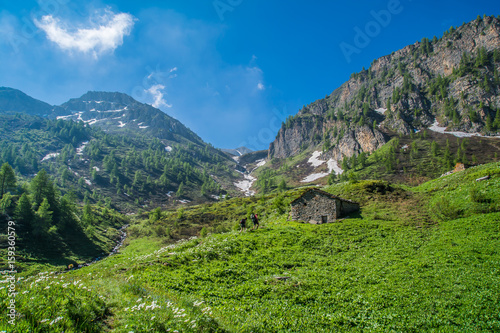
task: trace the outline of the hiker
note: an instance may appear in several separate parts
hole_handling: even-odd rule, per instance
[[[257,214],[252,214],[251,217],[251,219],[254,225],[252,229],[252,230],[257,229],[258,229],[259,225],[259,223],[258,219]]]
[[[248,219],[244,218],[240,221],[240,234],[242,230],[243,232],[243,230],[246,231],[246,220]]]

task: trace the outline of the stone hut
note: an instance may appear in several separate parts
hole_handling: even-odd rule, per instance
[[[330,223],[336,221],[335,220],[352,212],[358,211],[360,207],[358,203],[344,199],[318,189],[313,188],[306,191],[298,198],[291,202],[291,219],[297,221],[304,221],[313,224]]]

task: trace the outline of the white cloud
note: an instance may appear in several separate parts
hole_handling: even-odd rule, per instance
[[[123,44],[123,38],[131,33],[135,19],[132,15],[125,13],[121,13],[115,14],[109,10],[105,10],[105,14],[90,18],[93,23],[91,28],[72,28],[62,23],[59,19],[49,15],[43,16],[41,20],[34,19],[35,25],[46,33],[48,39],[56,43],[61,49],[69,51],[75,50],[84,53],[92,52],[94,57],[106,52],[112,52],[119,46]]]
[[[149,88],[146,92],[152,95],[154,99],[154,102],[152,103],[152,107],[159,108],[163,106],[169,108],[173,107],[169,103],[168,105],[164,97],[164,93],[161,91],[165,89],[165,86],[164,86],[160,84],[156,84]]]
[[[260,90],[265,90],[265,87],[260,81],[257,86],[257,89]]]

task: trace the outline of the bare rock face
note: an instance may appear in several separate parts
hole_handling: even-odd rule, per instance
[[[293,127],[289,128],[283,127],[279,130],[276,140],[271,143],[269,150],[269,157],[285,158],[299,153],[303,144],[309,144],[312,140],[312,136],[309,134],[315,131],[317,132],[321,131],[317,127],[319,122],[318,118],[304,117],[306,118],[300,118],[295,122]]]
[[[334,147],[331,153],[331,157],[338,161],[345,157],[349,157],[353,155],[357,155],[362,152],[367,152],[372,153],[386,143],[384,136],[380,131],[374,130],[367,126],[363,126],[349,132],[341,138],[338,145]]]
[[[275,141],[270,144],[269,157],[285,158],[296,154],[306,147],[323,145],[323,151],[339,160],[345,156],[373,151],[385,143],[387,139],[377,128],[381,127],[405,135],[430,127],[436,119],[450,130],[470,132],[480,132],[485,135],[500,135],[500,118],[496,120],[500,103],[500,20],[495,17],[484,17],[445,32],[443,38],[430,40],[425,39],[374,61],[369,69],[353,74],[350,79],[325,98],[306,106],[280,129]]]

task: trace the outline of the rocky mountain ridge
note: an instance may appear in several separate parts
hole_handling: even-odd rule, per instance
[[[269,158],[286,158],[295,155],[308,147],[321,146],[324,153],[337,160],[364,152],[373,152],[387,142],[392,134],[407,134],[426,129],[436,122],[448,129],[485,135],[498,135],[500,128],[500,82],[498,74],[500,65],[500,20],[495,17],[478,17],[476,20],[445,32],[442,38],[425,39],[374,61],[369,69],[351,75],[350,79],[323,99],[314,102],[300,110],[298,114],[287,119],[269,148]]]
[[[169,116],[160,110],[147,104],[140,103],[128,95],[117,92],[104,92],[90,91],[79,98],[75,98],[61,105],[61,107],[53,114],[59,119],[81,120],[92,125],[96,125],[107,131],[115,132],[129,129],[151,135],[160,139],[165,139],[178,142],[188,141],[197,144],[203,144],[202,139],[177,120]]]
[[[121,132],[130,130],[143,134],[147,134],[157,138],[182,143],[205,144],[201,138],[178,121],[160,110],[150,105],[138,102],[127,94],[116,92],[106,92],[90,91],[78,98],[74,98],[59,106],[54,106],[31,97],[19,90],[11,88],[1,87],[0,92],[0,113],[22,113],[56,119],[81,121],[92,126],[98,126],[109,132]]]

